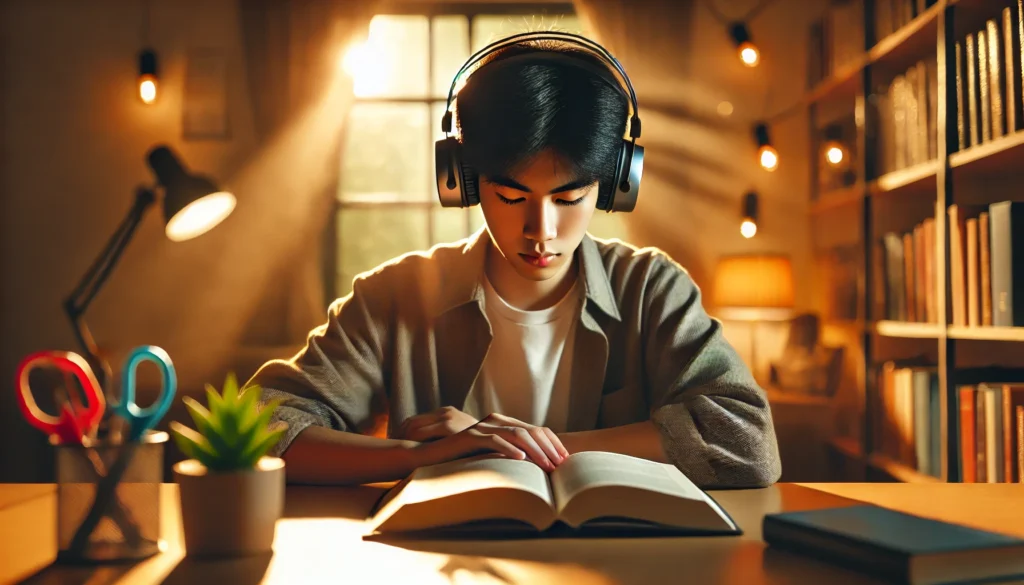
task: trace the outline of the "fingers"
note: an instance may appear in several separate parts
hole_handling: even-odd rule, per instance
[[[570,454],[554,431],[546,427],[542,427],[556,451],[564,461]]]
[[[550,460],[545,452],[540,446],[532,434],[526,429],[522,427],[497,427],[504,430],[503,433],[513,445],[523,450],[530,459],[543,469],[550,471],[554,470],[555,464]]]
[[[521,460],[526,457],[526,453],[501,436],[494,434],[482,436],[485,448],[492,450],[498,453],[517,460]]]
[[[552,466],[556,466],[561,462],[563,458],[554,445],[551,439],[546,431],[546,427],[535,427],[529,430],[529,431],[534,440],[552,464]]]

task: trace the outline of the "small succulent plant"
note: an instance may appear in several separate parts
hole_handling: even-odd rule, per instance
[[[274,400],[267,403],[261,410],[257,404],[262,389],[257,385],[251,385],[239,392],[236,376],[230,371],[225,381],[222,395],[210,385],[206,385],[208,409],[191,397],[185,396],[183,400],[195,424],[196,430],[172,420],[169,426],[176,443],[185,455],[197,460],[210,470],[220,472],[251,469],[279,440],[284,431],[283,425],[270,425],[269,420],[280,401]]]

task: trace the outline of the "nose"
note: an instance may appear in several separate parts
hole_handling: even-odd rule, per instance
[[[543,201],[530,203],[527,213],[527,218],[524,228],[524,236],[528,239],[538,242],[546,242],[555,239],[557,232],[557,211],[554,202]]]

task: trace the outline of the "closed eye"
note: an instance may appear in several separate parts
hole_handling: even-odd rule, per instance
[[[560,199],[556,200],[557,204],[568,206],[572,206],[580,204],[586,199],[586,194],[574,200],[566,200]],[[500,201],[508,205],[515,205],[525,200],[523,197],[512,199],[507,198],[496,192],[496,194]]]

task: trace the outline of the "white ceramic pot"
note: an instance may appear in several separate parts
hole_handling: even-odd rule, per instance
[[[282,459],[274,457],[263,457],[252,470],[229,472],[212,472],[195,459],[178,462],[173,468],[175,480],[179,484],[183,531],[187,555],[191,557],[252,555],[271,552],[276,523],[283,513],[285,485],[285,465]]]

